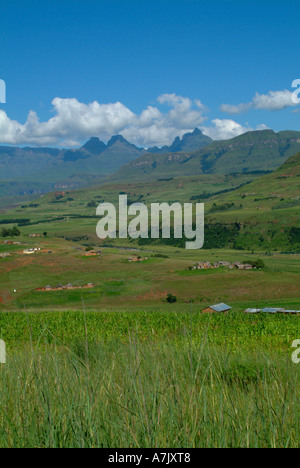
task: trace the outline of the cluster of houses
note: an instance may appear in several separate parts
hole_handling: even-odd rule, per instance
[[[69,284],[63,285],[60,284],[55,287],[48,285],[44,287],[36,289],[38,291],[52,291],[67,290],[82,289],[93,288],[96,286],[92,283],[87,283],[86,285],[82,286],[72,285],[71,283],[67,283]]]
[[[241,270],[251,270],[255,268],[250,264],[238,262],[231,263],[227,261],[220,261],[212,263],[208,261],[200,261],[202,262],[198,262],[194,265],[189,267],[188,269],[191,270],[199,270],[210,269],[214,269],[222,267],[226,267],[230,269],[234,269],[235,268]]]
[[[1,241],[0,244],[11,245],[22,245],[22,242],[18,241],[4,240],[5,241]]]
[[[246,313],[254,314],[261,313],[265,313],[274,314],[278,313],[289,314],[300,314],[300,310],[292,310],[281,308],[271,308],[266,307],[268,308],[258,309],[247,309],[243,312]],[[228,305],[224,303],[219,303],[221,304],[217,304],[209,306],[203,309],[202,313],[228,312],[233,309]]]

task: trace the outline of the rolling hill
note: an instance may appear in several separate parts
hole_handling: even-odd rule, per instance
[[[203,174],[208,173],[222,174],[273,171],[285,162],[287,158],[300,151],[300,132],[289,131],[276,133],[271,130],[249,132],[229,140],[216,141],[201,149],[190,153],[185,151],[172,153],[154,154],[147,152],[135,160],[125,165],[109,178],[112,180],[149,180],[164,177],[190,176],[194,174]]]
[[[95,187],[44,195],[34,202],[0,214],[0,228],[18,226],[24,234],[47,231],[51,236],[66,237],[71,240],[82,239],[99,244],[95,229],[97,223],[96,208],[103,200],[117,204],[120,193],[126,193],[130,204],[138,201],[148,204],[155,202],[205,202],[205,248],[231,248],[239,250],[252,250],[294,252],[300,252],[300,153],[288,159],[280,168],[273,172],[259,177],[247,173],[226,175],[216,174],[206,174],[173,178],[165,178],[149,181],[108,183]],[[122,241],[124,245],[138,244],[142,246],[165,244],[166,240],[156,239],[141,239],[133,242],[131,239]],[[178,248],[184,246],[184,239],[171,239],[166,242]],[[120,241],[116,239],[108,243],[118,245]]]

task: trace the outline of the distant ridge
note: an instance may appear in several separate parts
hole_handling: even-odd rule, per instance
[[[249,132],[229,140],[215,141],[201,149],[193,152],[157,153],[145,153],[135,160],[125,165],[111,177],[115,180],[146,180],[167,177],[190,176],[196,174],[224,174],[260,171],[273,171],[283,164],[289,157],[300,151],[300,132],[286,131],[277,133],[271,130]]]
[[[37,148],[0,147],[0,196],[25,195],[36,194],[58,189],[73,189],[90,185],[100,183],[104,177],[120,169],[124,164],[129,163],[142,155],[147,150],[138,147],[128,141],[121,135],[114,135],[106,144],[97,137],[93,136],[81,148],[71,149],[45,148]],[[208,144],[211,140],[203,134],[196,128],[192,133],[184,135],[183,139],[175,139],[173,145],[178,143],[182,146],[202,148],[205,140]]]
[[[197,128],[193,132],[184,134],[182,138],[176,137],[172,144],[169,146],[165,146],[161,148],[155,147],[148,148],[147,152],[154,153],[159,153],[161,154],[171,152],[177,152],[186,151],[188,152],[198,150],[212,143],[213,141],[211,138],[205,135]]]

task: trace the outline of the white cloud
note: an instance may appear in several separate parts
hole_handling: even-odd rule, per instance
[[[204,107],[199,99],[193,100],[173,94],[165,94],[157,98],[158,104],[170,106],[170,110],[166,112],[160,111],[157,107],[149,106],[138,115],[119,102],[107,104],[101,104],[96,101],[89,104],[80,103],[76,98],[68,99],[56,98],[52,101],[54,116],[44,123],[40,121],[35,111],[30,111],[24,124],[10,119],[4,111],[0,110],[0,142],[6,144],[59,145],[63,146],[69,143],[75,144],[93,136],[98,136],[104,140],[108,140],[112,135],[120,133],[134,143],[143,146],[170,144],[177,135],[181,136],[188,131],[192,131],[195,127],[199,127],[206,120],[203,115]]]
[[[243,126],[236,122],[232,120],[228,119],[216,119],[211,122],[215,125],[212,127],[202,127],[201,129],[203,133],[215,140],[230,139],[250,131],[253,131],[254,129],[248,126]],[[268,129],[263,123],[256,128],[256,130],[263,130]]]
[[[251,109],[261,109],[265,110],[274,111],[282,110],[286,108],[291,107],[296,105],[293,99],[293,92],[286,90],[281,91],[269,91],[268,94],[262,94],[256,93],[251,102],[247,103],[242,103],[235,105],[225,104],[221,105],[221,111],[232,114],[239,114],[247,111]]]

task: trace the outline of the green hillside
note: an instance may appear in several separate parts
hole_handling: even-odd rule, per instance
[[[226,203],[236,202],[243,199],[243,205],[245,209],[268,210],[281,210],[289,208],[300,208],[300,152],[287,160],[280,168],[269,174],[260,177],[245,187],[238,189],[233,192],[219,196],[216,201]]]
[[[233,191],[212,197],[206,205],[206,225],[215,226],[239,227],[234,230],[234,235],[229,244],[235,248],[244,249],[255,249],[278,250],[300,252],[300,152],[298,154],[290,158],[278,169],[272,173],[258,178],[253,182]],[[218,245],[223,246],[222,242]]]
[[[183,152],[160,154],[151,154],[147,153],[135,160],[125,165],[117,172],[111,176],[111,180],[148,180],[167,176],[172,177],[205,173],[227,174],[239,172],[270,171],[274,170],[284,163],[287,158],[300,151],[300,132],[293,132],[289,131],[276,133],[271,130],[265,130],[246,133],[233,139],[222,141],[216,141],[202,149],[193,153]]]
[[[119,193],[128,195],[128,204],[139,201],[148,204],[155,202],[205,202],[206,248],[222,248],[291,251],[300,251],[299,182],[299,154],[286,161],[284,165],[272,173],[259,177],[253,174],[240,174],[224,175],[206,174],[175,178],[170,177],[147,182],[104,184],[95,188],[46,194],[34,202],[25,203],[22,207],[0,214],[0,229],[18,224],[22,232],[27,234],[46,231],[52,235],[71,238],[85,237],[92,242],[98,241],[95,231],[97,220],[95,215],[96,207],[100,202],[107,201],[117,204]],[[163,245],[165,240],[121,240],[108,241],[113,244],[130,245],[134,244],[144,246],[152,244]],[[168,243],[176,247],[184,247],[184,239],[171,239]]]

